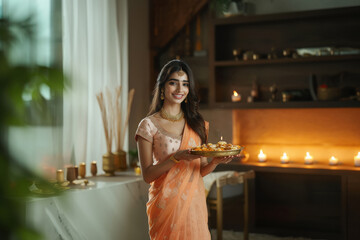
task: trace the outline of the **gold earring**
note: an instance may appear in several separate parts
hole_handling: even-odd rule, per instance
[[[164,100],[164,89],[161,89],[161,97],[160,95],[161,100]]]

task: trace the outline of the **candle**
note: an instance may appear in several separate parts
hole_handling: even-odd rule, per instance
[[[281,157],[280,156],[281,163],[283,163],[284,164],[289,163],[289,158],[286,153],[285,151]]]
[[[81,164],[80,162],[79,169],[79,174],[80,178],[85,178],[86,174],[86,165],[83,161]]]
[[[232,100],[232,102],[240,102],[241,100],[241,95],[239,94],[235,91],[233,91]]]
[[[360,152],[357,152],[359,153],[355,156],[354,157],[354,162],[355,166],[359,167],[360,165]]]
[[[305,160],[305,164],[312,164],[313,162],[313,157],[308,153],[310,152],[306,152],[306,155],[304,159]]]
[[[329,164],[332,165],[337,165],[338,163],[338,159],[333,156],[329,159]]]
[[[134,170],[136,175],[141,175],[141,168],[137,166],[134,168]]]
[[[92,176],[96,176],[97,172],[97,165],[96,161],[93,161],[91,164],[91,172]]]
[[[220,145],[224,145],[228,143],[225,141],[223,141],[223,137],[221,135],[221,138],[219,142],[217,143]]]
[[[76,180],[76,168],[72,166],[71,167],[67,167],[67,175],[66,179],[71,183],[73,183],[74,180]]]
[[[62,169],[58,169],[56,173],[56,178],[57,182],[61,183],[64,182],[64,173]]]
[[[259,155],[258,153],[258,158],[259,162],[265,162],[266,160],[266,154],[264,154],[261,148]]]

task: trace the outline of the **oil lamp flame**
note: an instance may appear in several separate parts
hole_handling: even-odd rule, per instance
[[[259,162],[265,162],[266,160],[266,154],[264,154],[262,149],[260,149],[260,153],[258,154],[258,158]]]

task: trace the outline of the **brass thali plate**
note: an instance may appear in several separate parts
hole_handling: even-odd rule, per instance
[[[241,149],[232,150],[214,151],[197,151],[191,150],[190,153],[194,155],[197,155],[207,157],[219,157],[232,156],[240,154],[244,147],[243,146],[239,148]]]

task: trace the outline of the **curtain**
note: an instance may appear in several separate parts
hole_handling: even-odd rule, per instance
[[[98,162],[98,173],[102,173],[102,155],[106,153],[105,138],[100,109],[96,99],[96,94],[107,89],[113,90],[121,84],[122,88],[121,101],[123,105],[122,109],[126,109],[127,100],[128,84],[127,20],[127,0],[90,1],[86,0],[65,0],[62,5],[63,19],[63,65],[64,71],[69,80],[70,86],[64,93],[63,122],[63,144],[64,164],[77,164],[84,161],[89,167],[92,160]],[[125,141],[124,150],[128,145],[128,137]]]

